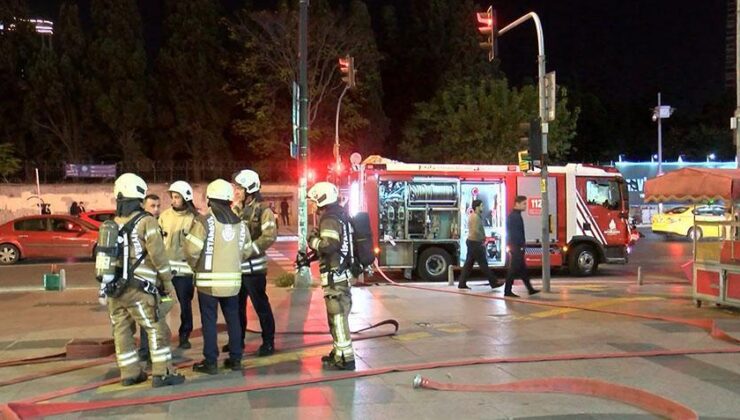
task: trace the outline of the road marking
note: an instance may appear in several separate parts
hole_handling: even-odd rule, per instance
[[[628,298],[617,298],[599,301],[580,305],[580,307],[594,309],[609,306],[621,303],[625,303],[639,301],[649,301],[664,300],[664,298],[658,297],[632,297]],[[569,308],[559,308],[555,309],[532,313],[521,319],[532,319],[534,318],[539,319],[557,316],[569,313],[581,311],[581,309]]]

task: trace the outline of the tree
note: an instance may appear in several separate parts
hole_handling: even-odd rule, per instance
[[[141,21],[135,0],[95,0],[91,6],[92,16],[94,25],[93,36],[89,54],[90,74],[85,86],[93,101],[96,118],[105,131],[101,144],[118,144],[121,158],[126,161],[140,160],[144,158],[140,136],[141,130],[146,127],[149,109],[146,93],[147,67]]]
[[[515,161],[517,151],[521,149],[519,138],[523,135],[520,124],[528,122],[537,115],[538,96],[534,86],[526,86],[520,90],[510,88],[505,80],[490,79],[477,82],[457,82],[440,91],[430,101],[417,104],[415,114],[404,132],[404,140],[400,145],[401,159],[432,162],[489,163],[510,163]],[[567,90],[560,88],[557,109],[557,119],[549,124],[548,142],[550,155],[555,160],[568,151],[574,133],[579,109],[569,110],[567,103]]]
[[[83,59],[85,51],[85,41],[81,28],[77,6],[65,3],[61,6],[59,20],[56,26],[54,49],[42,47],[29,71],[29,82],[30,88],[28,92],[27,111],[33,124],[32,128],[38,140],[43,141],[56,156],[68,162],[81,162],[90,155],[91,149],[84,144],[85,133],[90,134],[89,117],[91,107],[83,90]],[[51,157],[50,152],[45,157]]]
[[[15,145],[16,151],[23,157],[29,159],[33,158],[37,147],[32,140],[27,119],[24,112],[26,108],[24,104],[28,88],[27,73],[34,57],[40,46],[40,41],[32,25],[25,20],[28,16],[25,0],[11,0],[2,2],[0,6],[0,21],[5,27],[0,33],[0,142],[7,142]]]
[[[337,59],[349,54],[353,56],[358,70],[358,88],[346,96],[342,105],[341,126],[343,150],[347,151],[359,143],[373,139],[381,142],[386,133],[387,121],[381,107],[382,89],[378,66],[381,58],[374,41],[368,13],[364,3],[353,0],[347,10],[331,10],[325,0],[312,4],[313,13],[309,22],[309,36],[311,43],[308,60],[310,140],[313,155],[330,154],[334,131],[334,119],[337,100],[344,86],[337,69]],[[262,169],[269,165],[274,168],[275,158],[281,160],[288,157],[288,146],[292,135],[291,120],[291,95],[293,82],[298,80],[297,45],[298,14],[296,10],[290,9],[284,3],[275,11],[249,11],[241,14],[238,21],[229,25],[230,37],[241,48],[232,63],[228,92],[236,97],[242,116],[234,123],[234,131],[248,142],[250,150],[263,164]]]
[[[14,156],[14,146],[10,143],[0,143],[0,177],[3,177],[4,182],[8,182],[7,177],[17,172],[21,167],[21,160]]]
[[[163,33],[167,34],[157,60],[156,86],[160,95],[155,102],[161,107],[157,110],[159,127],[165,130],[169,142],[164,143],[167,147],[158,151],[157,156],[167,156],[172,159],[186,157],[191,159],[214,160],[227,152],[223,134],[228,121],[231,99],[224,93],[225,76],[221,62],[226,53],[219,38],[219,16],[216,3],[211,0],[180,0],[171,4],[171,9],[164,23]],[[172,148],[173,143],[181,147]],[[200,174],[194,174],[197,179]]]

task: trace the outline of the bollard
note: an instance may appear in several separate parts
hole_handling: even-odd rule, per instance
[[[455,279],[454,276],[454,270],[455,266],[451,265],[448,268],[448,285],[453,287]]]
[[[637,285],[641,286],[642,284],[643,286],[643,280],[641,266],[638,266],[637,277]]]
[[[65,269],[60,269],[59,272],[60,282],[60,286],[59,290],[62,291],[66,289],[66,273]]]

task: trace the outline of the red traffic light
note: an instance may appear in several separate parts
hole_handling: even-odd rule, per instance
[[[340,71],[343,80],[350,88],[354,88],[356,86],[355,77],[354,58],[348,55],[348,56],[338,59]]]
[[[481,34],[486,35],[491,34],[493,30],[494,22],[493,16],[489,8],[489,12],[482,12],[476,13],[477,19],[479,25],[478,29]]]

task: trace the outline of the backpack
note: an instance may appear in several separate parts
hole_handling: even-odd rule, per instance
[[[126,223],[122,228],[118,230],[118,239],[116,243],[116,249],[112,250],[115,257],[122,263],[117,266],[114,279],[105,285],[103,290],[106,296],[115,298],[122,295],[133,276],[134,270],[141,264],[148,254],[147,250],[144,248],[142,254],[133,264],[129,264],[129,257],[128,250],[131,240],[131,233],[141,219],[151,214],[145,212],[141,212]],[[124,276],[124,268],[126,268],[126,272]]]
[[[349,269],[353,276],[356,277],[365,272],[370,270],[372,265],[375,261],[374,246],[369,214],[366,212],[360,212],[351,217],[342,211],[341,215],[337,214],[332,215],[338,217],[342,223],[349,238],[349,253],[348,257]]]

